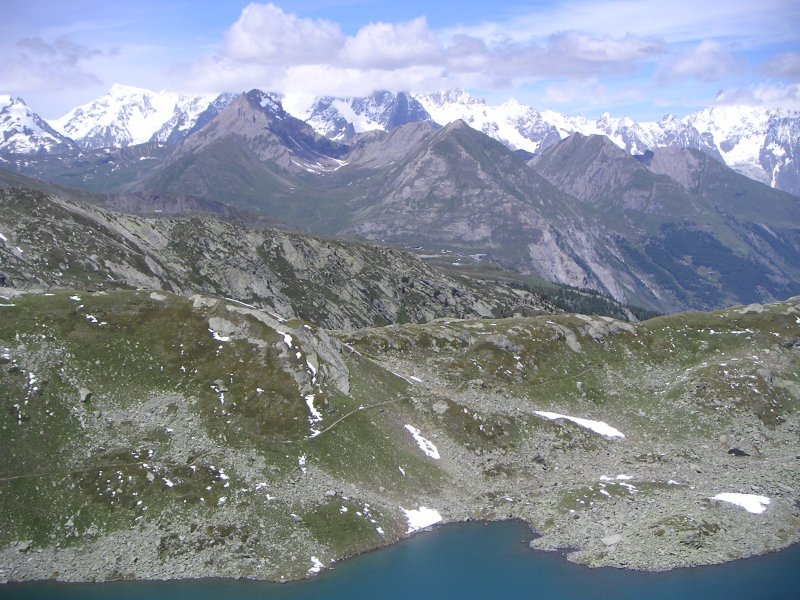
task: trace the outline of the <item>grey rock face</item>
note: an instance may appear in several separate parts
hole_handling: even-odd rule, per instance
[[[604,137],[575,134],[528,163],[557,187],[581,201],[585,212],[594,215],[587,233],[605,241],[595,243],[606,250],[599,263],[606,269],[602,281],[614,281],[618,288],[605,287],[615,297],[623,293],[630,302],[644,302],[668,310],[717,307],[729,303],[750,303],[763,294],[764,299],[790,296],[800,291],[800,257],[796,233],[800,227],[800,210],[794,197],[746,178],[699,151],[679,148],[660,148],[637,161]],[[735,271],[752,273],[747,278],[731,277]]]
[[[31,191],[0,190],[0,204],[6,217],[3,230],[15,239],[15,244],[0,242],[0,253],[8,279],[23,286],[87,288],[145,287],[184,293],[217,293],[272,312],[286,318],[297,317],[334,329],[351,329],[378,324],[427,321],[438,317],[499,316],[538,310],[553,310],[535,295],[508,287],[445,276],[410,254],[388,248],[315,238],[272,230],[254,230],[209,218],[144,218],[117,213]],[[320,346],[317,353],[321,356],[330,351]]]

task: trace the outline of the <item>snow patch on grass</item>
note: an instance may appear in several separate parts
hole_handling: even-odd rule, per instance
[[[312,425],[317,423],[321,421],[323,417],[321,413],[315,408],[314,403],[315,398],[314,394],[310,394],[305,397],[305,401],[311,414],[311,417],[309,417],[309,421]]]
[[[623,433],[604,422],[564,415],[557,413],[545,411],[535,411],[535,414],[544,418],[551,420],[563,419],[568,420],[580,426],[588,429],[606,437],[615,438],[622,438],[626,437]]]
[[[440,459],[440,455],[436,446],[430,441],[420,435],[420,429],[408,424],[404,428],[409,431],[422,451],[431,458],[436,460]]]
[[[209,328],[208,330],[211,334],[213,339],[217,341],[224,342],[229,342],[231,338],[229,337],[231,336],[224,336],[220,334],[212,329]]]
[[[283,337],[283,340],[287,347],[291,349],[293,346],[293,339],[291,335],[287,333],[276,330],[277,333]]]

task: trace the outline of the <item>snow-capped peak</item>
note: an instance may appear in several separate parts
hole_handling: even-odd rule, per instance
[[[379,130],[391,130],[410,122],[418,122],[431,120],[431,116],[416,99],[404,92],[377,91],[366,97],[337,98],[325,97],[317,99],[312,107],[306,120],[319,134],[338,140],[345,140],[363,132]]]
[[[141,96],[155,93],[153,91],[143,88],[122,84],[115,83],[110,87],[107,95],[115,98],[124,99],[131,96],[139,95]]]
[[[50,122],[53,128],[72,138],[85,150],[106,147],[121,147],[142,143],[159,138],[168,138],[170,133],[164,131],[165,126],[172,121],[178,129],[190,129],[201,113],[216,99],[214,95],[189,97],[170,92],[158,92],[115,83],[106,95],[74,109],[60,118]]]
[[[0,95],[0,151],[4,152],[15,153],[60,152],[74,148],[73,142],[52,129],[46,122],[29,108],[22,99],[6,95]]]
[[[443,105],[454,104],[458,104],[469,105],[474,104],[483,105],[486,103],[484,99],[478,98],[472,95],[460,88],[450,88],[452,89],[442,90],[437,92],[424,94],[415,94],[414,97],[418,99],[423,105],[427,106],[433,104]]]
[[[714,145],[727,165],[748,176],[769,184],[769,175],[761,162],[761,150],[765,146],[770,116],[778,111],[771,111],[762,107],[756,107],[737,105],[717,105],[688,116],[681,121],[686,125],[691,126],[701,132],[711,133]],[[795,113],[795,120],[800,121],[799,115]]]
[[[553,143],[557,142],[561,137],[555,127],[543,120],[540,113],[512,98],[497,107],[486,104],[485,100],[474,98],[462,90],[456,89],[429,94],[418,94],[414,96],[438,124],[445,125],[458,120],[462,120],[472,127],[516,149],[522,149],[534,153]]]
[[[250,94],[259,104],[263,108],[269,109],[271,112],[283,113],[284,111],[282,104],[282,94],[275,92],[265,92],[261,90],[251,90]]]
[[[538,115],[538,112],[532,108],[519,102],[517,99],[512,97],[501,104],[498,108],[503,112],[510,115]]]

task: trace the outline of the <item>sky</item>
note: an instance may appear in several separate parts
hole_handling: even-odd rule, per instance
[[[512,97],[539,110],[549,109],[594,118],[605,112],[641,120],[656,120],[669,113],[681,116],[715,104],[738,103],[800,111],[800,3],[796,0],[574,0],[570,1],[316,0],[245,2],[234,0],[137,0],[131,3],[103,0],[2,0],[0,11],[0,93],[18,96],[44,118],[55,118],[104,94],[114,83],[191,94],[246,91],[253,88],[282,92],[298,106],[318,95],[360,96],[377,89],[426,92],[459,87],[496,105]]]

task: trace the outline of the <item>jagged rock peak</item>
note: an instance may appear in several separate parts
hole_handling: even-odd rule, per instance
[[[257,89],[252,89],[244,94],[244,97],[250,102],[261,107],[261,108],[274,113],[284,118],[287,114],[282,105],[283,98],[283,94],[276,92],[267,92]]]
[[[458,119],[449,123],[444,127],[444,131],[455,131],[467,129],[472,129],[466,121],[462,119]]]

